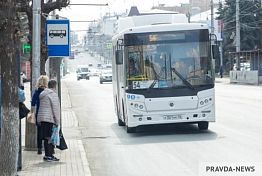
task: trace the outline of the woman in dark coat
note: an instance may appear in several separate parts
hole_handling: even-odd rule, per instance
[[[36,122],[37,122],[37,117],[40,105],[39,96],[42,91],[46,88],[48,87],[48,80],[49,80],[47,76],[46,75],[42,75],[38,78],[36,86],[37,89],[34,92],[32,97],[31,106],[32,109],[34,113],[35,111]],[[40,124],[36,123],[37,129],[37,147],[38,149],[37,154],[42,154],[42,147],[41,130],[41,126]]]

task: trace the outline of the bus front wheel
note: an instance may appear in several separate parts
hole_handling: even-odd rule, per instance
[[[126,126],[127,133],[136,133],[136,127],[130,127]]]
[[[125,126],[125,124],[118,116],[118,125],[121,126]]]
[[[209,122],[198,122],[198,126],[199,130],[207,130],[209,125]]]

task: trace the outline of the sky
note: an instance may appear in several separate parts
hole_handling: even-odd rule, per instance
[[[104,4],[108,3],[110,5],[108,6],[75,6],[73,5],[56,12],[58,14],[61,16],[66,17],[72,21],[91,21],[99,19],[107,13],[109,13],[113,14],[114,12],[119,13],[129,11],[130,7],[135,5],[136,6],[137,6],[139,11],[141,11],[150,10],[152,6],[156,6],[159,4],[173,5],[178,5],[181,3],[187,3],[190,1],[188,0],[70,0],[71,5],[72,4],[78,3],[85,4],[83,3],[96,4]],[[88,27],[89,23],[77,23],[71,22],[70,26],[72,31],[73,30],[86,30]]]

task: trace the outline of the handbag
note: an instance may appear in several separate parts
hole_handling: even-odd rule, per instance
[[[31,111],[28,115],[27,118],[27,122],[33,124],[37,123],[36,122],[35,113]]]
[[[66,143],[63,135],[61,131],[60,129],[60,145],[55,147],[61,150],[69,149],[68,148],[68,147]]]
[[[24,103],[20,102],[19,103],[19,118],[22,119],[27,116],[30,111],[26,106]]]

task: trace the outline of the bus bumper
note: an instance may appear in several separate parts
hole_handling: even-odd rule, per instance
[[[145,125],[163,124],[178,123],[195,123],[203,121],[211,122],[215,122],[215,111],[213,106],[207,107],[204,108],[206,109],[201,109],[188,111],[158,112],[139,112],[129,109],[128,126],[129,127],[135,127]]]

